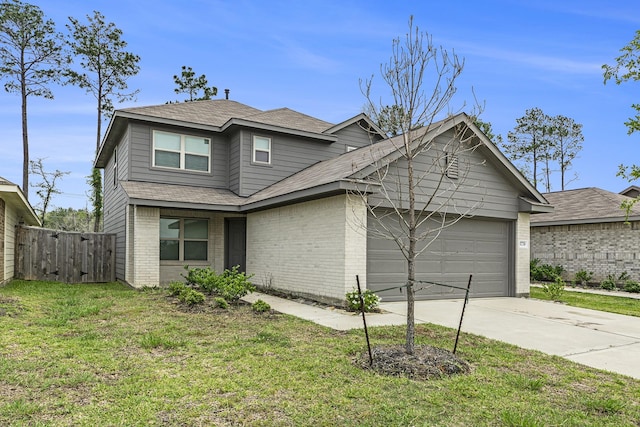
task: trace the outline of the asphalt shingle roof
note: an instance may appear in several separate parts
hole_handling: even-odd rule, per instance
[[[246,105],[235,101],[223,99],[213,100],[197,101],[122,109],[121,111],[155,118],[182,121],[204,125],[221,127],[231,119],[242,119],[258,123],[272,125],[290,129],[321,133],[334,125],[332,124],[287,108],[282,108],[264,111]]]
[[[539,223],[573,221],[582,223],[589,222],[597,222],[617,220],[624,220],[625,215],[625,211],[620,208],[622,202],[631,199],[625,196],[594,187],[579,189],[547,193],[543,194],[547,201],[554,207],[554,211],[550,213],[544,213],[532,215],[531,220],[532,225]],[[640,216],[640,205],[636,205],[632,211],[630,216]]]

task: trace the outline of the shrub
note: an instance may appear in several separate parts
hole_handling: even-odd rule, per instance
[[[238,271],[239,267],[235,266],[230,270],[226,270],[220,275],[216,281],[216,286],[215,293],[217,294],[229,302],[233,302],[238,300],[249,293],[255,291],[255,286],[248,280],[254,275],[247,276],[246,273]]]
[[[205,299],[205,295],[202,293],[191,288],[185,287],[185,289],[178,295],[178,299],[183,303],[191,306],[204,303]]]
[[[630,280],[630,275],[625,271],[623,271],[618,277],[618,281],[620,282],[624,282],[628,280]]]
[[[176,297],[182,293],[188,287],[182,282],[174,281],[169,283],[168,288],[169,295],[172,296]]]
[[[624,291],[632,293],[640,293],[640,283],[631,280],[627,280],[624,285]]]
[[[575,276],[573,282],[576,284],[580,284],[584,286],[592,280],[594,272],[588,272],[585,270],[579,270],[579,271],[575,273]]]
[[[600,283],[600,288],[606,290],[613,290],[617,288],[616,283],[615,277],[614,276],[610,274],[609,276]]]
[[[227,309],[229,305],[227,301],[224,298],[220,297],[215,297],[214,300],[216,306],[222,309]]]
[[[187,275],[182,275],[185,279],[187,285],[201,289],[201,290],[210,294],[213,292],[217,278],[216,272],[209,267],[197,268],[191,268],[187,265],[183,266],[187,271]]]
[[[271,309],[270,305],[264,301],[260,299],[257,299],[252,305],[252,310],[257,313],[262,313],[270,311]]]
[[[531,280],[536,281],[550,281],[552,282],[556,280],[556,278],[560,277],[565,270],[563,266],[559,265],[554,266],[547,264],[539,265],[540,260],[535,258],[530,261],[530,276]]]
[[[225,270],[222,274],[218,274],[209,267],[191,269],[186,265],[187,273],[185,277],[187,284],[196,287],[205,293],[217,295],[228,302],[234,302],[256,289],[249,279],[254,275],[247,276],[246,273],[238,271],[239,267],[237,265],[230,270]]]
[[[370,312],[377,308],[381,298],[370,290],[368,289],[361,293],[364,304],[364,312]],[[350,311],[361,311],[361,304],[359,294],[357,290],[352,290],[354,291],[346,293],[347,309]]]
[[[565,282],[558,276],[554,282],[546,283],[542,284],[543,291],[548,294],[550,298],[554,301],[559,301],[561,297],[564,292]]]

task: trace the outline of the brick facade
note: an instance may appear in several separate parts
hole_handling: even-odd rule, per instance
[[[247,214],[247,272],[255,274],[253,281],[259,286],[267,286],[296,295],[311,296],[317,300],[334,303],[344,302],[345,294],[356,286],[355,275],[359,274],[362,284],[366,284],[366,232],[361,227],[366,221],[366,207],[363,201],[341,195]]]
[[[561,265],[565,268],[564,278],[568,280],[572,279],[577,271],[584,270],[594,273],[593,282],[599,283],[610,274],[617,276],[626,271],[633,280],[640,280],[640,220],[626,224],[619,222],[531,227],[532,250],[531,257],[539,259],[542,264]]]

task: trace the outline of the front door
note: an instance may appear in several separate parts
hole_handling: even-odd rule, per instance
[[[225,218],[225,268],[230,269],[235,266],[239,266],[239,271],[245,272],[246,266],[246,218]]]

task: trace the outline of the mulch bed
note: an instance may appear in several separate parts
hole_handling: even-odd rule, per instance
[[[459,358],[450,351],[440,348],[427,345],[416,345],[414,354],[410,355],[406,353],[404,346],[396,345],[392,346],[377,346],[372,348],[373,363],[371,366],[367,350],[358,356],[355,363],[364,369],[372,370],[383,375],[402,376],[415,380],[424,380],[437,379],[442,377],[468,373],[471,371],[471,366],[465,361]]]

